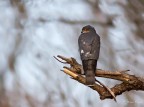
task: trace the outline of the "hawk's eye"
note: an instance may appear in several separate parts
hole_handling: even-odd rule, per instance
[[[84,31],[88,31],[87,27],[86,29],[85,27]]]
[[[86,29],[86,28],[82,30],[82,33],[88,33],[89,31],[89,29]]]

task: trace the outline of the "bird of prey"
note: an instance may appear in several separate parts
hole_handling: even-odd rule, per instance
[[[95,82],[95,74],[97,65],[97,61],[99,57],[100,49],[100,36],[97,34],[95,29],[93,29],[95,28],[89,25],[86,25],[88,26],[84,26],[82,29],[81,34],[79,37],[78,41],[80,56],[81,58],[84,71],[84,75],[86,76],[86,84],[89,85],[93,85]]]

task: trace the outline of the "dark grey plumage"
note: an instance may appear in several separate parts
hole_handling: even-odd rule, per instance
[[[81,35],[80,35],[78,40],[79,48],[80,56],[82,61],[84,72],[86,76],[86,81],[87,85],[91,85],[95,83],[95,74],[97,63],[98,57],[99,59],[100,47],[100,36],[98,35],[93,27],[89,25],[88,25],[84,27],[83,27]]]

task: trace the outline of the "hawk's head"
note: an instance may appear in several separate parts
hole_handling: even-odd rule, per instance
[[[82,28],[81,34],[82,33],[95,32],[96,32],[94,28],[95,27],[93,27],[89,25],[85,26]]]

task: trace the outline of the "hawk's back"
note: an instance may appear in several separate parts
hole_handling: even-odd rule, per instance
[[[90,32],[88,33],[83,33],[80,35],[78,40],[79,48],[80,55],[82,60],[92,59],[96,59],[96,61],[99,57],[100,45],[100,38],[98,34],[94,32]]]

